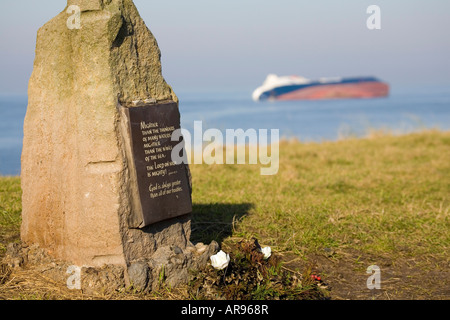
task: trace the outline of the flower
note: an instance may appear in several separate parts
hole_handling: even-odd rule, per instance
[[[220,270],[225,269],[228,265],[230,261],[230,256],[221,250],[217,253],[217,254],[210,257],[212,266],[216,269]]]
[[[264,259],[269,259],[269,258],[271,255],[271,248],[269,247],[265,247],[261,249],[261,250],[264,255]]]
[[[320,282],[321,281],[321,277],[313,274],[311,276],[312,279]]]

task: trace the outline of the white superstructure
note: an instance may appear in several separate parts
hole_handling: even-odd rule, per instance
[[[283,86],[298,85],[306,84],[312,82],[309,79],[299,76],[294,75],[290,76],[282,76],[280,77],[275,74],[269,74],[261,87],[258,88],[253,92],[252,97],[254,101],[258,101],[262,93],[269,91],[275,88]]]

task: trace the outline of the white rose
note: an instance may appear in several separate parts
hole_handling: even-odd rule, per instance
[[[221,270],[227,267],[230,261],[230,256],[221,250],[217,253],[217,254],[210,257],[212,266],[216,269]]]
[[[268,259],[271,255],[271,248],[269,247],[265,247],[261,249],[261,250],[264,255],[264,259]]]

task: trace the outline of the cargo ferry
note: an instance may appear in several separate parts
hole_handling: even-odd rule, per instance
[[[254,91],[252,96],[254,101],[275,100],[307,100],[330,99],[348,99],[385,97],[389,95],[389,85],[374,77],[331,78],[323,78],[316,80],[311,80],[298,76],[278,76],[270,73],[262,86]]]

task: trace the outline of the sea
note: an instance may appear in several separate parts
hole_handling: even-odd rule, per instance
[[[193,133],[195,121],[202,121],[202,130],[213,128],[225,133],[225,129],[268,129],[278,129],[280,137],[286,139],[295,138],[300,141],[311,142],[334,141],[351,137],[365,137],[373,131],[381,131],[392,134],[400,135],[429,129],[450,130],[450,86],[392,86],[390,96],[385,98],[371,99],[358,99],[303,101],[254,102],[251,97],[252,91],[239,89],[207,90],[175,90],[180,100],[181,127]],[[13,176],[20,175],[21,166],[20,162],[23,136],[23,123],[27,107],[27,95],[4,95],[0,96],[0,176]]]

